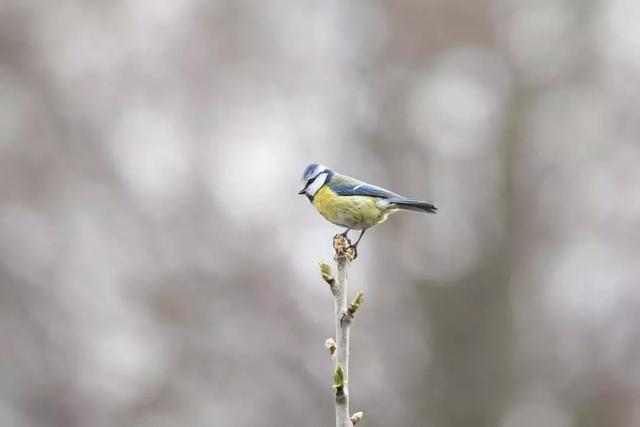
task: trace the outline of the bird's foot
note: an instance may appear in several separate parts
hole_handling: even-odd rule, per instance
[[[333,244],[336,254],[336,259],[343,257],[346,257],[349,261],[353,261],[357,256],[357,251],[355,246],[351,242],[349,238],[342,234],[337,234],[339,235],[334,236]]]
[[[356,259],[358,255],[357,250],[358,242],[354,243],[353,245],[350,241],[349,244],[346,249],[347,256],[352,260]]]
[[[334,236],[333,241],[333,246],[336,251],[336,253],[340,253],[341,254],[345,252],[347,248],[351,246],[352,245],[351,241],[346,235],[342,233],[343,234],[338,234]]]
[[[357,254],[357,245],[349,245],[349,246],[346,251],[347,251],[347,257],[352,261],[356,259],[358,255]]]

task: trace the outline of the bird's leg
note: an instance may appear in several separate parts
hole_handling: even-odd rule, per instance
[[[357,257],[357,246],[362,238],[366,230],[367,229],[363,229],[354,245],[350,243],[352,242],[349,241],[349,245],[347,249],[351,251],[352,253],[351,255],[352,259],[358,258]]]
[[[365,233],[366,229],[363,229],[354,245],[353,243],[352,247],[357,248],[357,246],[360,241]]]

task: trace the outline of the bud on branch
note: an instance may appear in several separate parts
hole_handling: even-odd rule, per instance
[[[331,356],[333,356],[335,353],[337,346],[335,340],[332,338],[328,338],[325,342],[325,347],[328,351]]]
[[[344,387],[346,383],[344,376],[344,372],[343,368],[341,364],[338,364],[335,370],[333,378],[333,382],[334,382],[333,386],[336,390],[337,395],[338,394],[342,394]]]
[[[351,316],[352,316],[356,313],[363,301],[364,295],[363,291],[359,291],[354,299],[349,306],[347,310],[347,313]]]
[[[335,279],[332,273],[331,268],[326,262],[322,261],[319,264],[321,272],[322,278],[325,282],[327,282],[332,288],[335,284]]]
[[[360,411],[353,414],[350,419],[353,424],[354,425],[355,425],[360,421],[361,421],[364,415],[365,414],[361,411]]]

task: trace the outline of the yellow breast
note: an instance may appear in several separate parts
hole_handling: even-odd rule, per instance
[[[359,230],[369,228],[384,221],[388,217],[389,210],[381,208],[377,203],[378,199],[373,197],[359,196],[339,196],[327,186],[323,186],[316,194],[313,200],[313,205],[326,219],[335,224],[346,227],[350,227],[355,230]]]

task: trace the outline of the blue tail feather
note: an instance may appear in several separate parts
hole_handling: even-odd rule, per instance
[[[395,204],[398,208],[408,210],[418,211],[419,212],[436,213],[437,207],[430,203],[423,201],[401,197],[392,197],[384,200],[386,201]]]

